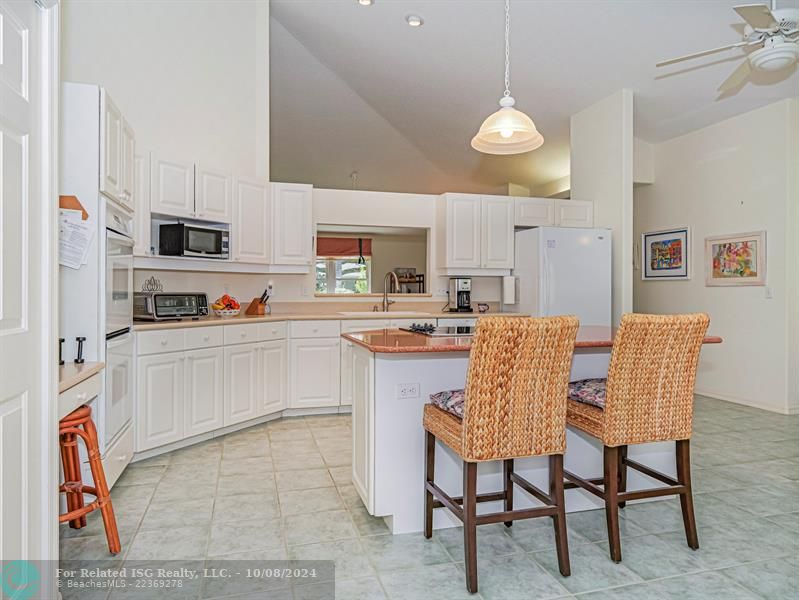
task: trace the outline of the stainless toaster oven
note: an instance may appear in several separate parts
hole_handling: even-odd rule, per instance
[[[133,316],[135,320],[144,320],[153,321],[191,318],[195,319],[209,315],[207,295],[203,293],[176,293],[154,292],[136,292],[134,296],[133,309]]]

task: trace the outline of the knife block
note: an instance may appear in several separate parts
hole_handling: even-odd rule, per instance
[[[266,309],[266,303],[261,303],[259,298],[254,298],[249,304],[246,310],[245,309],[245,314],[251,316],[261,316],[265,315]]]

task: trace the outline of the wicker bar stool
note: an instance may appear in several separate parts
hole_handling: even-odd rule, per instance
[[[96,509],[101,511],[110,554],[118,554],[121,549],[120,541],[112,503],[101,460],[96,429],[92,419],[90,407],[83,405],[62,419],[59,424],[59,433],[62,463],[65,481],[59,488],[59,492],[66,494],[67,512],[59,516],[59,523],[69,522],[72,528],[80,529],[86,525],[86,515]],[[94,487],[83,484],[77,442],[78,437],[83,440],[87,448],[89,463],[95,485]],[[94,501],[86,505],[84,497],[85,492],[95,497]]]
[[[570,573],[565,514],[563,479],[563,454],[565,450],[565,422],[568,381],[578,322],[574,316],[548,318],[484,317],[479,320],[471,349],[465,389],[435,394],[424,408],[423,426],[426,431],[425,511],[424,536],[432,537],[433,508],[446,507],[464,524],[466,587],[471,594],[477,591],[477,562],[476,525],[502,522],[509,528],[515,520],[546,516],[553,517],[560,572],[567,577]],[[445,493],[434,481],[436,438],[444,443],[463,460],[463,496],[454,498]],[[549,455],[550,488],[547,494],[514,472],[514,458]],[[477,462],[503,460],[503,492],[476,494]],[[513,487],[515,483],[546,506],[513,510]],[[504,500],[504,512],[476,515],[476,503]]]
[[[689,445],[692,427],[694,385],[699,355],[710,318],[704,314],[666,315],[625,314],[615,337],[607,379],[591,379],[570,383],[566,423],[593,436],[603,443],[604,476],[586,480],[566,470],[566,488],[580,487],[603,499],[605,504],[611,558],[617,562],[621,561],[621,547],[619,530],[619,510],[630,500],[679,494],[687,542],[693,550],[699,547],[692,499]],[[627,445],[661,441],[676,441],[676,479],[628,458]],[[666,486],[630,492],[626,490],[628,466]]]

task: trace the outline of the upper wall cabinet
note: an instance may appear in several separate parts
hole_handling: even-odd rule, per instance
[[[556,201],[555,209],[555,225],[562,227],[593,227],[594,220],[593,213],[593,201],[585,200],[564,199]]]
[[[100,138],[101,142],[100,157],[100,191],[133,211],[133,180],[135,145],[135,135],[129,124],[125,121],[121,112],[105,89],[100,88]]]
[[[515,226],[520,227],[552,226],[567,227],[593,227],[593,202],[585,200],[560,199],[527,197],[516,197],[515,202]]]
[[[272,210],[272,228],[273,238],[271,263],[277,265],[300,265],[310,267],[313,262],[313,229],[312,200],[313,186],[304,184],[272,183],[271,188]]]
[[[485,196],[466,194],[453,194],[447,193],[437,199],[437,213],[438,249],[439,263],[446,274],[481,275],[500,275],[512,268],[514,260],[514,209],[513,198],[502,196]]]
[[[168,159],[153,155],[151,165],[151,212],[159,214],[227,223],[232,221],[232,177],[227,174],[204,167],[191,161]]]
[[[150,256],[151,223],[150,210],[150,160],[149,155],[136,155],[134,159],[134,204],[135,208],[134,217],[134,256]]]
[[[237,178],[234,183],[233,200],[233,214],[231,247],[233,261],[268,264],[271,256],[270,207],[269,183],[252,179],[242,178]]]

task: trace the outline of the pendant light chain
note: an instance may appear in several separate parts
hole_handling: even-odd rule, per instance
[[[510,85],[509,56],[509,29],[510,25],[509,6],[509,0],[505,0],[505,87],[504,96],[506,97],[510,96],[509,83]]]

